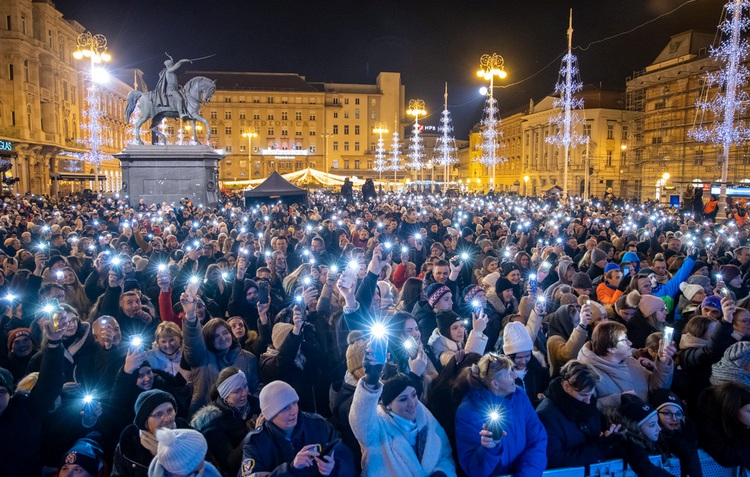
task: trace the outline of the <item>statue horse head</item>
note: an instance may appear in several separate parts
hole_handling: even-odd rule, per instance
[[[202,103],[209,102],[216,90],[216,82],[208,78],[201,76],[196,76],[184,84],[183,91],[187,100]]]

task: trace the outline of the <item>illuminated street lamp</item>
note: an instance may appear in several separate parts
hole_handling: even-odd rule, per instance
[[[529,175],[525,175],[523,178],[524,182],[524,195],[527,196],[528,196],[528,183],[530,179]]]
[[[90,63],[90,81],[87,95],[90,139],[90,150],[89,159],[94,165],[95,184],[96,190],[100,190],[99,175],[102,158],[100,149],[102,145],[102,125],[100,121],[104,114],[99,107],[100,102],[96,90],[96,83],[107,82],[108,76],[105,70],[96,66],[102,63],[110,62],[112,58],[107,49],[107,38],[101,34],[94,35],[87,31],[77,36],[77,48],[73,55],[76,60],[88,59]]]
[[[496,153],[499,146],[499,137],[501,134],[498,130],[499,122],[496,116],[498,111],[496,101],[494,98],[494,81],[495,77],[502,79],[506,78],[507,74],[504,68],[504,61],[503,57],[495,53],[491,55],[487,54],[482,55],[480,59],[480,68],[477,72],[477,76],[489,82],[489,87],[481,87],[480,93],[488,96],[487,106],[485,109],[486,117],[483,121],[484,130],[482,132],[483,137],[482,150],[482,155],[479,161],[491,169],[491,183],[495,184],[495,166],[500,160]]]
[[[258,137],[258,134],[255,132],[246,132],[241,135],[248,139],[248,180],[252,180],[252,139]]]
[[[422,99],[410,99],[408,105],[407,114],[415,118],[414,124],[412,130],[412,134],[409,146],[409,161],[406,165],[411,168],[413,173],[413,180],[417,181],[417,172],[426,166],[421,162],[424,156],[422,140],[420,136],[418,117],[426,115],[425,103]]]

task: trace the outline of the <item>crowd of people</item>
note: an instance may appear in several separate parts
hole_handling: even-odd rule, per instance
[[[203,475],[238,476],[540,476],[547,469],[584,466],[622,458],[639,477],[672,475],[650,456],[678,457],[683,476],[702,477],[699,448],[723,466],[750,468],[750,224],[742,207],[721,225],[698,213],[632,202],[523,197],[376,193],[373,186],[365,195],[313,193],[306,204],[226,204],[218,208],[198,207],[186,200],[173,204],[131,204],[116,198],[51,200],[30,194],[3,199],[0,215],[0,475],[70,477]]]

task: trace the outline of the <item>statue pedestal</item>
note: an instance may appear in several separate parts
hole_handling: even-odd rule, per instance
[[[124,150],[113,156],[121,161],[122,177],[122,194],[129,196],[131,205],[137,204],[140,199],[144,199],[147,204],[164,202],[177,204],[180,200],[187,197],[194,205],[215,206],[219,201],[218,163],[224,156],[207,145],[128,145]]]

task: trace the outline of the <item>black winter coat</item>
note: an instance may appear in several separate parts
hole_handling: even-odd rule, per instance
[[[119,442],[115,450],[113,461],[113,466],[111,477],[148,477],[148,468],[154,457],[149,450],[144,447],[140,441],[139,430],[135,424],[131,424],[122,431]],[[181,418],[176,418],[175,423],[176,428],[185,429],[189,428],[187,422]]]
[[[297,424],[289,437],[278,427],[268,420],[245,437],[243,448],[243,459],[239,476],[248,477],[255,472],[260,474],[271,473],[276,477],[311,476],[319,475],[315,466],[302,471],[293,469],[292,463],[297,453],[306,445],[317,444],[323,446],[339,437],[332,425],[319,415],[300,412],[298,416]],[[334,449],[335,466],[331,477],[347,477],[355,475],[351,452],[341,441]]]
[[[532,354],[530,359],[527,364],[527,372],[523,379],[516,377],[516,385],[523,389],[529,398],[533,407],[536,408],[543,401],[537,395],[543,393],[547,390],[550,380],[549,370],[541,365],[535,356]]]
[[[609,459],[613,453],[613,446],[618,442],[616,438],[604,439],[599,436],[602,430],[602,416],[596,405],[596,398],[592,397],[591,402],[587,404],[572,397],[563,390],[561,378],[557,377],[550,384],[547,397],[543,400],[537,409],[537,415],[547,431],[547,448],[548,468],[556,468],[586,466]]]
[[[242,443],[249,430],[253,429],[255,423],[242,417],[239,412],[225,405],[220,398],[205,406],[196,412],[191,421],[192,427],[203,434],[207,441],[210,460],[224,476],[233,477],[237,475],[242,458]]]
[[[717,388],[712,386],[704,391],[699,397],[695,416],[700,448],[704,449],[716,462],[725,467],[731,467],[742,466],[750,469],[750,432],[746,428],[740,435],[740,439],[731,439],[725,433],[722,428],[721,406],[716,395]]]
[[[679,458],[682,477],[702,477],[703,475],[699,456],[698,455],[698,439],[696,429],[693,422],[690,418],[686,418],[678,431],[670,432],[662,428],[659,441],[659,446],[665,451]]]
[[[343,381],[338,381],[331,384],[329,401],[332,415],[330,421],[341,436],[342,440],[352,453],[354,458],[354,462],[357,472],[361,472],[361,462],[362,452],[358,441],[354,435],[349,422],[349,412],[351,408],[355,387]]]
[[[42,440],[42,418],[53,406],[54,401],[60,394],[63,383],[63,354],[62,345],[52,349],[46,348],[42,351],[38,382],[30,393],[17,393],[10,397],[9,403],[0,416],[0,434],[2,441],[0,448],[0,475],[18,477],[41,475],[41,463],[40,452]]]

